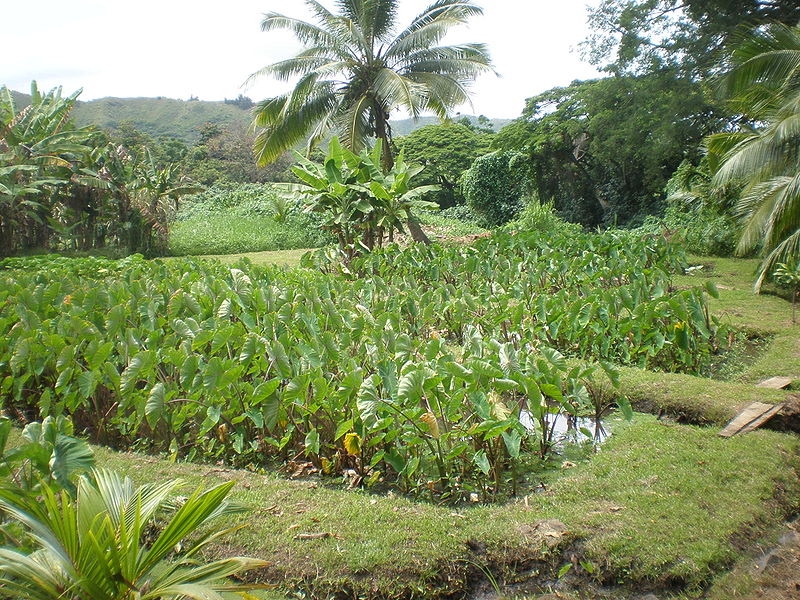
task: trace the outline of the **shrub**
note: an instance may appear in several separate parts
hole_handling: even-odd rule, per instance
[[[494,227],[506,223],[517,217],[523,207],[523,198],[525,191],[525,169],[521,166],[526,157],[518,152],[507,151],[493,153],[478,158],[464,174],[462,184],[468,207],[480,217],[482,226]]]
[[[534,231],[546,233],[564,232],[565,233],[579,233],[584,230],[579,224],[569,222],[559,217],[555,210],[553,202],[548,202],[543,204],[534,199],[527,203],[522,212],[517,219],[509,224],[509,228],[525,231]]]
[[[670,232],[675,232],[685,249],[695,254],[713,256],[730,256],[735,249],[739,233],[738,225],[733,217],[718,210],[711,206],[703,206],[693,210],[674,203],[668,206],[663,217],[648,217],[636,231],[643,234],[661,234],[666,230]]]

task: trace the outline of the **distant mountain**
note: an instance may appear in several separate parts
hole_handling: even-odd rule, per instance
[[[166,136],[180,139],[191,146],[198,140],[201,126],[207,122],[216,123],[223,127],[249,126],[252,118],[250,111],[221,101],[180,100],[161,97],[157,98],[120,98],[109,97],[83,102],[79,100],[72,114],[78,126],[92,125],[112,129],[126,121],[132,123],[134,127],[155,137]],[[418,128],[440,122],[436,117],[421,117],[416,121],[412,119],[396,120],[391,122],[393,137],[407,135]],[[19,109],[30,103],[30,95],[11,91]],[[511,119],[491,119],[496,132]],[[477,122],[477,117],[468,116],[472,122]]]

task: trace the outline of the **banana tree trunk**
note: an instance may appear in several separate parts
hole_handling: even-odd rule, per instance
[[[391,138],[388,129],[388,114],[379,106],[375,106],[376,124],[376,135],[382,142],[382,159],[384,172],[387,173],[393,168],[394,164],[391,147]],[[417,219],[409,213],[409,217],[407,220],[407,226],[412,238],[415,242],[429,245],[432,242],[421,228]]]

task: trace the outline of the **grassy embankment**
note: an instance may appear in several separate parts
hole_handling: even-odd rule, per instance
[[[632,591],[669,588],[689,598],[754,549],[755,540],[768,539],[784,519],[800,510],[799,464],[800,444],[796,435],[762,431],[727,440],[717,437],[718,428],[660,422],[650,415],[638,415],[631,424],[617,424],[612,437],[592,460],[576,464],[540,493],[503,506],[440,507],[401,498],[347,490],[318,481],[298,481],[203,465],[177,464],[151,457],[97,449],[100,464],[131,474],[138,482],[181,476],[188,484],[206,486],[232,479],[239,481],[233,496],[254,509],[244,518],[248,526],[234,539],[216,549],[221,553],[246,553],[272,561],[273,565],[258,576],[279,583],[283,591],[321,598],[334,594],[367,597],[439,597],[463,594],[488,569],[503,582],[555,580],[557,571],[573,557],[584,562],[565,576],[616,584]],[[716,381],[695,377],[624,369],[622,388],[642,408],[674,414],[689,422],[720,425],[750,400],[780,401],[786,394],[755,389],[753,382],[766,375],[798,376],[797,329],[792,327],[790,304],[777,296],[752,296],[749,276],[751,261],[715,260],[712,273],[677,278],[677,285],[698,285],[707,276],[720,286],[720,299],[712,302],[715,312],[737,326],[775,335],[766,351],[734,381]],[[296,264],[302,251],[245,255],[253,261]],[[303,540],[295,537],[303,532],[331,534],[323,539]]]

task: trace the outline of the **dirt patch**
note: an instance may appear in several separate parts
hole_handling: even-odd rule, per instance
[[[740,566],[727,578],[710,590],[707,599],[715,600],[800,600],[800,521],[789,523],[779,538],[777,544],[749,563]]]

